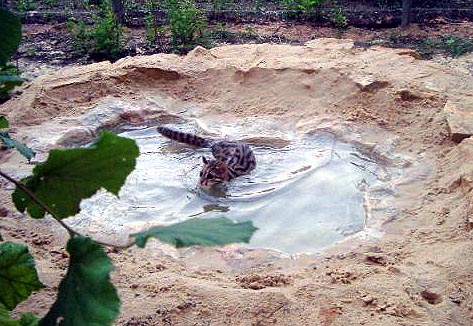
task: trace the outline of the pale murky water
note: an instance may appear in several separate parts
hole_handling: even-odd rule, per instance
[[[77,226],[94,227],[93,220],[101,220],[103,232],[110,234],[135,232],[146,225],[177,222],[193,217],[208,218],[225,216],[238,221],[252,220],[259,229],[252,238],[250,246],[274,249],[289,253],[316,252],[365,228],[365,188],[383,183],[389,171],[362,154],[352,145],[340,142],[329,134],[307,135],[301,138],[290,135],[260,126],[251,128],[228,126],[220,126],[219,133],[243,136],[234,138],[249,138],[265,134],[273,138],[260,138],[257,145],[252,145],[257,158],[257,168],[252,174],[236,179],[214,193],[205,193],[196,186],[200,169],[201,155],[210,155],[209,150],[197,150],[169,140],[158,134],[154,127],[125,132],[121,135],[137,140],[141,153],[135,171],[130,175],[118,199],[103,191],[90,199],[83,201],[81,214],[70,221]],[[196,131],[192,125],[173,126],[185,131]]]

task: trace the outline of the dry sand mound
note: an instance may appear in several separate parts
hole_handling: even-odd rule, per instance
[[[6,103],[0,111],[8,116],[16,136],[28,142],[33,134],[43,133],[47,140],[34,143],[41,156],[54,145],[87,141],[103,126],[114,126],[122,122],[165,121],[181,116],[198,118],[210,125],[225,121],[246,121],[270,117],[279,120],[282,127],[302,133],[327,130],[344,140],[357,143],[375,156],[397,162],[407,173],[395,185],[395,196],[389,204],[396,213],[389,216],[375,204],[369,211],[367,229],[385,233],[382,237],[374,237],[368,232],[337,245],[323,254],[286,257],[263,251],[231,247],[223,249],[197,249],[165,255],[157,244],[146,250],[110,250],[117,267],[113,277],[123,301],[122,315],[116,325],[470,325],[473,318],[473,260],[472,256],[473,202],[473,142],[470,137],[473,127],[473,77],[462,71],[418,59],[415,52],[380,48],[356,49],[350,41],[320,39],[302,46],[264,45],[226,46],[209,50],[197,48],[186,56],[158,55],[123,59],[113,64],[103,63],[66,70],[37,79],[23,89],[23,95]],[[0,196],[9,216],[0,218],[3,238],[28,241],[39,262],[40,276],[49,288],[22,306],[41,314],[54,298],[54,290],[65,263],[62,246],[65,239],[50,220],[36,221],[15,218],[9,196],[10,187],[3,181]],[[102,119],[94,128],[86,125],[83,117],[98,107],[107,98],[116,98],[127,103]],[[13,173],[29,169],[14,152],[2,152],[2,168]]]

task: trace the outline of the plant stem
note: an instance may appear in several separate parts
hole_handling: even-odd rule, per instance
[[[70,236],[70,237],[79,236],[84,236],[79,233],[71,228],[59,218],[50,210],[48,206],[44,204],[41,200],[36,197],[34,193],[30,190],[22,183],[13,178],[7,174],[0,170],[0,176],[1,176],[16,185],[17,188],[19,189],[38,205],[46,212],[52,216],[64,229],[66,229]],[[134,240],[125,245],[115,245],[95,240],[92,240],[98,244],[106,246],[118,248],[125,249],[129,248],[134,245]]]
[[[53,213],[49,208],[49,207],[36,197],[33,192],[28,189],[24,184],[11,177],[2,171],[0,169],[0,176],[4,177],[6,179],[16,185],[17,189],[18,188],[25,194],[33,201],[38,205],[46,212],[50,214],[61,226],[66,229],[71,237],[72,237],[78,234],[73,230]]]

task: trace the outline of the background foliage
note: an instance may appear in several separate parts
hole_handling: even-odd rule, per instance
[[[68,20],[67,25],[72,37],[72,44],[77,52],[83,55],[88,55],[95,59],[100,60],[106,59],[115,60],[119,58],[123,51],[122,47],[124,42],[123,28],[112,10],[110,1],[107,0],[102,2],[97,11],[93,11],[91,19],[92,23],[86,23],[86,20],[81,18]],[[87,3],[84,8],[92,9]]]
[[[0,33],[0,104],[4,101],[9,98],[9,92],[14,89],[15,86],[19,86],[23,83],[23,79],[18,76],[18,70],[13,66],[9,64],[9,61],[15,52],[16,52],[21,40],[21,36],[22,32],[20,18],[4,8],[0,8],[0,31],[5,31]]]

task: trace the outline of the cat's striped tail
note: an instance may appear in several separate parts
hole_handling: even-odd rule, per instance
[[[158,126],[157,131],[164,136],[171,139],[179,142],[184,143],[201,148],[205,147],[209,147],[209,140],[199,136],[192,134],[174,130],[163,126]]]

